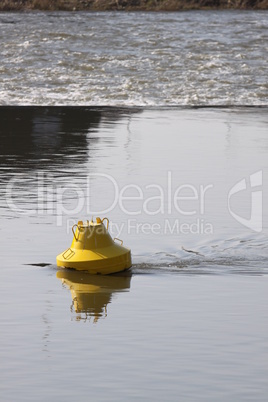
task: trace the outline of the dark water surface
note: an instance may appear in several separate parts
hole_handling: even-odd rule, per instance
[[[96,107],[0,107],[0,180],[1,258],[0,281],[1,296],[0,375],[1,398],[6,401],[88,400],[107,401],[139,400],[144,401],[267,401],[268,381],[268,314],[267,310],[268,278],[267,178],[268,120],[267,108],[161,108],[157,109]],[[79,220],[91,219],[92,215],[109,216],[111,234],[122,239],[132,251],[134,265],[131,271],[111,277],[94,276],[56,268],[55,256],[68,247],[72,241],[71,226]]]

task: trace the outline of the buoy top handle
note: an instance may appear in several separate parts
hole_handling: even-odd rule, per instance
[[[94,221],[93,216],[91,221],[90,223],[87,219],[86,223],[80,220],[77,224],[73,225],[73,227],[72,229],[74,233],[74,227],[76,227],[80,228],[90,226],[92,223],[94,226]],[[107,223],[106,229],[108,230],[109,224],[109,219],[106,217],[102,219],[100,217],[96,217],[96,224],[103,224],[103,223],[106,219]]]

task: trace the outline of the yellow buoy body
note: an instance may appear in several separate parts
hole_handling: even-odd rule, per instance
[[[120,239],[121,244],[117,244],[111,237],[108,231],[108,226],[109,222],[107,218],[102,219],[98,218],[97,217],[96,222],[85,222],[79,221],[77,225],[74,225],[72,229],[74,235],[71,247],[66,250],[57,256],[57,265],[61,267],[72,268],[82,271],[87,271],[92,274],[109,274],[123,271],[131,267],[131,253],[129,249],[122,246],[123,243]],[[107,229],[103,223],[104,219],[107,219]]]

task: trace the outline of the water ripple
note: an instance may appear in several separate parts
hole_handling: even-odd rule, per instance
[[[175,13],[168,16],[164,13],[140,13],[133,18],[133,13],[116,14],[112,13],[79,13],[70,15],[65,13],[38,13],[19,14],[7,13],[0,19],[2,41],[1,43],[2,63],[0,71],[0,104],[79,105],[213,105],[222,104],[245,105],[268,105],[268,93],[266,84],[268,72],[266,60],[268,55],[267,40],[267,12],[252,12],[248,13],[232,12],[195,12]]]

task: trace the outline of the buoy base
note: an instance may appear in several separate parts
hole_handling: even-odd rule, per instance
[[[81,271],[86,271],[92,274],[100,274],[105,275],[123,271],[128,269],[132,266],[131,255],[131,251],[121,246],[120,247],[119,254],[115,255],[116,246],[112,246],[114,247],[109,247],[104,250],[98,249],[97,252],[85,250],[75,250],[71,248],[67,249],[56,257],[58,267],[72,268]]]

